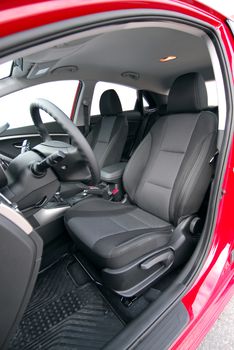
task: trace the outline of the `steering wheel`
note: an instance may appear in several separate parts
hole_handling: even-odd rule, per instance
[[[94,185],[99,183],[100,179],[100,169],[95,156],[89,144],[86,139],[80,131],[66,115],[66,114],[55,105],[47,100],[40,98],[31,103],[30,108],[31,116],[35,126],[43,141],[44,142],[38,145],[33,149],[46,156],[50,155],[57,151],[61,150],[65,153],[65,157],[63,161],[57,165],[53,167],[58,176],[60,181],[76,181],[76,175],[80,170],[79,168],[82,163],[88,166],[91,177],[90,182]],[[40,114],[40,110],[44,111],[50,115],[63,129],[68,134],[72,141],[73,145],[58,141],[52,140],[45,126],[42,121]],[[82,175],[80,175],[81,179]]]
[[[100,170],[94,154],[90,146],[85,138],[79,130],[65,114],[56,106],[50,102],[44,99],[36,99],[30,106],[31,115],[36,128],[42,138],[43,142],[37,145],[30,150],[19,155],[12,160],[4,173],[5,175],[4,186],[1,190],[2,194],[9,200],[17,204],[20,210],[24,211],[25,215],[31,215],[42,207],[53,197],[60,187],[61,182],[74,182],[81,181],[90,183],[95,185],[99,183],[100,175]],[[51,139],[47,130],[41,119],[40,112],[42,110],[49,114],[61,126],[71,139],[73,144],[71,144]]]

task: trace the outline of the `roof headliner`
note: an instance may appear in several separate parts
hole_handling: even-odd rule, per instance
[[[213,72],[209,53],[203,36],[199,36],[191,33],[191,27],[177,25],[170,28],[170,24],[164,24],[160,26],[151,25],[148,23],[146,28],[142,24],[135,27],[130,25],[120,26],[110,31],[105,30],[103,33],[91,32],[87,35],[72,41],[63,43],[43,50],[25,57],[24,58],[26,68],[25,75],[27,76],[33,65],[39,69],[44,64],[50,67],[49,73],[38,80],[72,79],[103,81],[113,82],[154,91],[161,93],[167,93],[174,79],[178,76],[185,73],[195,71],[199,72],[204,76],[205,80],[213,80]],[[74,72],[69,72],[66,70],[55,73],[51,73],[55,68],[73,65],[78,66],[78,70]],[[127,71],[139,73],[140,78],[137,80],[122,77],[121,74]],[[173,55],[178,56],[176,60],[165,63],[161,63],[159,59],[169,55]]]

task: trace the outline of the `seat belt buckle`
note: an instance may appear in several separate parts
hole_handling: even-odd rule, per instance
[[[116,183],[115,186],[112,190],[111,193],[111,200],[114,201],[119,202],[122,198],[122,194],[120,190],[119,191],[119,187]]]
[[[114,188],[112,191],[112,195],[114,196],[118,194],[119,193],[119,189],[118,188]]]
[[[109,192],[109,186],[102,187],[94,186],[90,186],[83,191],[83,196],[91,195],[95,195],[109,200],[112,194],[110,193]]]

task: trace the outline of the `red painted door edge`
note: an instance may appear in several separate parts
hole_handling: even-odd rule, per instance
[[[231,150],[223,184],[223,188],[225,192],[220,201],[218,215],[211,248],[201,272],[192,286],[182,300],[189,313],[190,319],[190,323],[173,346],[172,349],[195,349],[196,344],[198,344],[227,301],[233,293],[233,265],[230,260],[230,253],[233,248],[234,227],[231,219],[233,215],[234,181],[234,143]],[[183,1],[175,0],[156,1],[150,0],[146,1],[134,0],[136,1],[92,0],[81,1],[75,0],[48,0],[42,1],[38,0],[29,2],[25,0],[11,1],[0,1],[0,8],[1,12],[0,21],[0,37],[5,37],[12,34],[64,20],[87,15],[109,11],[136,9],[150,9],[172,11],[187,15],[206,22],[216,28],[219,32],[223,42],[232,72],[233,79],[234,78],[233,69],[233,62],[234,50],[233,37],[225,22],[225,17],[197,2],[192,0]],[[211,322],[207,322],[207,317],[212,317]],[[197,341],[193,338],[196,337]]]
[[[158,0],[149,0],[145,1],[139,0],[121,0],[117,1],[113,0],[68,0],[43,0],[45,1],[37,0],[30,1],[26,0],[15,0],[11,1],[3,0],[0,3],[1,18],[0,16],[0,37],[16,33],[41,26],[72,18],[110,11],[137,9],[147,9],[166,10],[173,11],[193,16],[202,20],[206,20],[208,18],[213,21],[214,26],[217,17],[224,20],[224,16],[209,8],[203,4],[193,0],[166,0],[162,1]]]

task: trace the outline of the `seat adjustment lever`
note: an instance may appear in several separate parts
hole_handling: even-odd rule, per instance
[[[173,261],[174,259],[174,255],[172,251],[170,250],[166,250],[168,251],[165,251],[147,259],[147,260],[140,264],[141,269],[146,270],[150,269],[151,268],[157,264],[161,263],[162,264],[166,267],[170,265]]]

